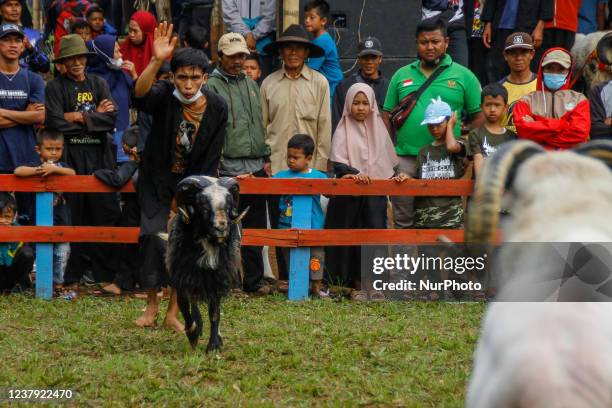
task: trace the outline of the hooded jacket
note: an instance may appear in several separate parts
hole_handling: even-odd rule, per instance
[[[207,83],[207,88],[223,97],[228,105],[228,120],[223,151],[223,156],[229,158],[260,158],[270,155],[270,148],[265,142],[265,138],[259,88],[255,82],[242,73],[237,76],[231,76],[217,68],[212,73]]]
[[[552,92],[546,88],[543,82],[542,66],[540,62],[537,77],[537,90],[525,96],[516,102],[513,111],[514,120],[517,132],[519,138],[533,140],[548,149],[568,149],[589,139],[589,134],[591,125],[589,100],[583,95],[570,89],[573,65],[571,66],[564,85],[559,90]],[[570,54],[563,48],[552,48],[543,55],[542,62],[547,54],[555,50],[560,50]]]

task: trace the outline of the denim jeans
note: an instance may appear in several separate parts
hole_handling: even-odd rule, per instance
[[[70,243],[55,243],[53,250],[53,284],[64,284],[64,274],[66,267],[70,254]]]

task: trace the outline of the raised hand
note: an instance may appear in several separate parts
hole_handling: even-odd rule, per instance
[[[173,53],[177,43],[178,37],[173,36],[173,24],[168,25],[167,22],[163,22],[158,25],[154,32],[153,53],[154,57],[161,61],[169,59]]]

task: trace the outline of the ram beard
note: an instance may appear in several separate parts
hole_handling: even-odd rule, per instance
[[[218,267],[219,251],[219,247],[211,243],[205,239],[201,239],[200,242],[203,252],[197,262],[198,266],[202,268],[216,269]]]

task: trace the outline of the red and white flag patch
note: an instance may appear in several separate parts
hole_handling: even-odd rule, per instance
[[[413,84],[413,80],[411,79],[407,79],[403,81],[403,87],[411,86]]]

